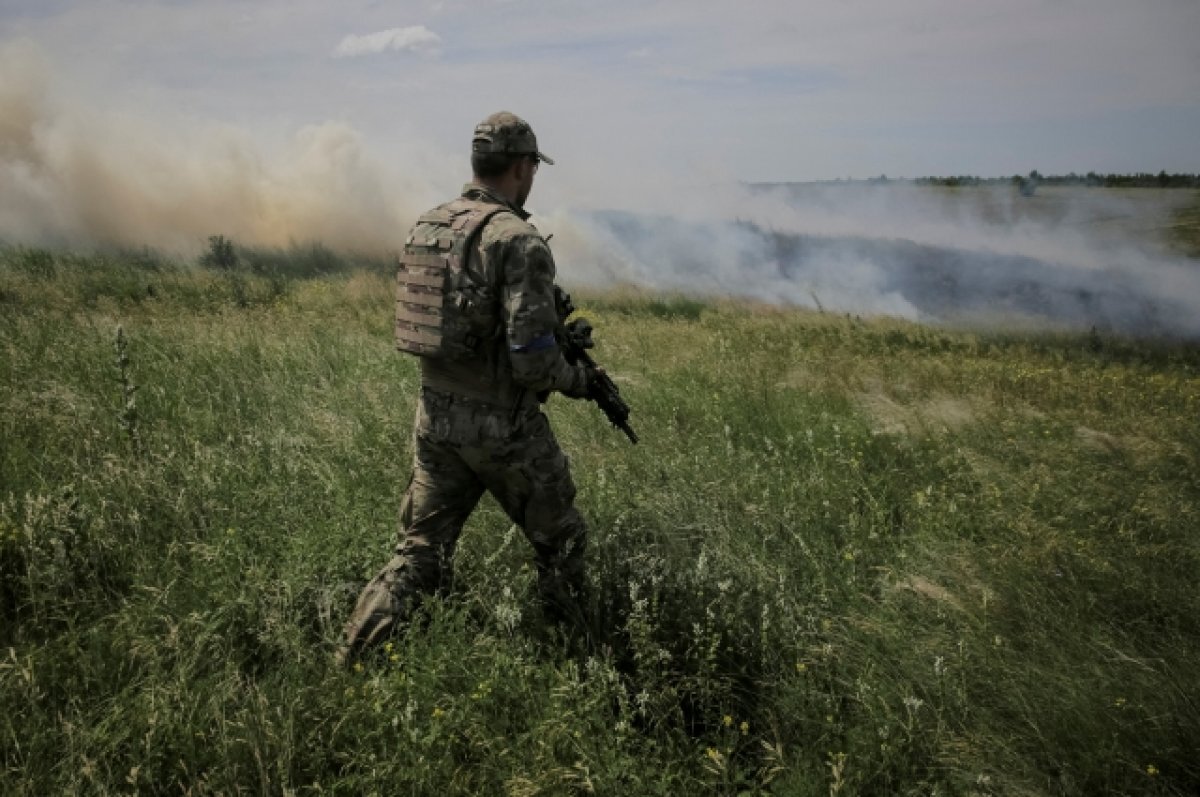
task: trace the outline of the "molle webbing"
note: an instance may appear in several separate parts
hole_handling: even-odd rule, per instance
[[[488,220],[506,208],[492,204],[459,198],[419,217],[399,259],[396,289],[395,333],[398,349],[425,357],[459,360],[471,358],[488,331],[478,329],[477,316],[486,311],[475,299],[477,286],[472,285],[466,267],[478,235]]]

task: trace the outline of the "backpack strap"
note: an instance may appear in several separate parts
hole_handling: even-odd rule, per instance
[[[463,245],[456,261],[456,253],[451,252],[448,257],[456,274],[462,279],[467,265],[477,240],[488,222],[497,215],[508,210],[501,206],[487,205],[486,209],[477,206],[484,203],[472,203],[478,207],[454,218],[450,223],[450,227],[454,232],[463,236]]]

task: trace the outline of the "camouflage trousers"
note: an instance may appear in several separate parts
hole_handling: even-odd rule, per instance
[[[345,657],[381,641],[403,625],[424,595],[447,592],[452,581],[452,559],[462,527],[484,493],[490,492],[513,522],[521,527],[532,546],[543,608],[552,621],[577,620],[583,587],[587,527],[573,503],[575,490],[568,463],[551,430],[548,420],[533,401],[516,411],[422,387],[415,424],[413,473],[400,507],[400,539],[393,557],[364,589],[345,628]]]

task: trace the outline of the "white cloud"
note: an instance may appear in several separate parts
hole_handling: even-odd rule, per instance
[[[334,57],[353,57],[384,52],[389,50],[414,52],[426,55],[436,54],[442,41],[441,37],[422,25],[393,28],[363,35],[346,35],[332,52]]]

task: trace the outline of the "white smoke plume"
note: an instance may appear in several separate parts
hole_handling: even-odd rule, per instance
[[[211,234],[223,234],[243,244],[282,246],[295,242],[320,241],[332,247],[362,252],[394,251],[403,240],[406,224],[434,199],[427,182],[412,175],[394,175],[368,155],[358,134],[344,123],[330,122],[304,127],[280,148],[265,149],[246,132],[226,125],[171,126],[71,101],[55,81],[50,66],[35,47],[17,44],[0,47],[0,241],[73,246],[117,245],[148,246],[183,254],[195,253]]]
[[[1193,191],[1043,188],[1030,198],[1008,185],[948,190],[895,181],[887,184],[801,184],[762,188],[713,186],[663,201],[668,213],[607,211],[552,215],[543,226],[557,233],[556,250],[570,279],[589,285],[621,283],[687,293],[734,296],[830,311],[901,317],[917,321],[1101,330],[1144,335],[1200,338],[1200,266],[1169,251],[1161,234],[1179,204],[1197,200]]]
[[[440,36],[422,25],[393,28],[363,35],[346,35],[332,51],[334,57],[351,57],[382,53],[386,51],[409,51],[425,55],[437,55],[442,41]]]

